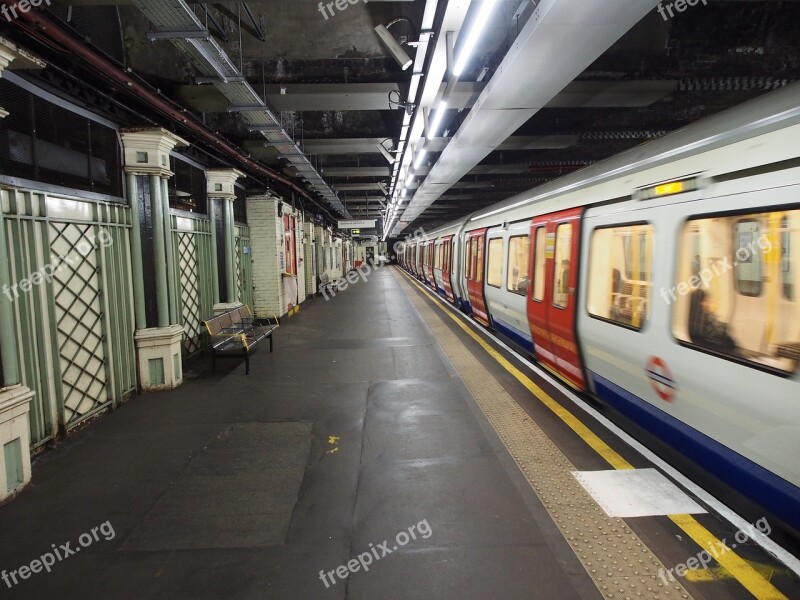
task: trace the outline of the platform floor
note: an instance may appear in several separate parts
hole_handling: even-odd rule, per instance
[[[625,585],[645,586],[651,598],[752,598],[735,578],[710,570],[711,581],[683,580],[662,586],[653,575],[657,565],[675,566],[699,551],[667,518],[632,521],[609,518],[562,469],[601,470],[609,466],[560,420],[451,321],[395,269],[387,266],[328,301],[316,297],[277,331],[274,354],[263,348],[253,356],[250,376],[240,362],[222,361],[215,376],[208,371],[210,361],[201,358],[186,374],[187,381],[179,390],[137,397],[36,459],[32,484],[13,502],[0,507],[0,569],[11,572],[69,541],[73,550],[95,527],[99,538],[55,565],[9,588],[0,580],[0,598],[260,599],[346,598],[350,599],[579,598],[626,597]],[[787,597],[800,592],[796,578],[752,547],[746,560],[771,570],[768,579]],[[609,442],[638,469],[650,465],[620,444]],[[697,516],[721,536],[725,526],[711,514]],[[634,552],[632,562],[615,562],[617,553]],[[540,458],[541,464],[525,463],[527,451]]]

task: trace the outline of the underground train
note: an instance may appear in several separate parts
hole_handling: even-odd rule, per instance
[[[395,246],[401,266],[452,304],[514,344],[571,387],[611,407],[786,524],[795,535],[800,531],[800,151],[800,87],[800,83],[775,91],[424,234],[420,230]]]

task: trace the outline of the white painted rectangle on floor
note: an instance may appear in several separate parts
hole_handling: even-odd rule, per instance
[[[635,517],[676,514],[696,514],[707,512],[655,468],[641,469],[594,471],[574,471],[573,475],[610,517]]]

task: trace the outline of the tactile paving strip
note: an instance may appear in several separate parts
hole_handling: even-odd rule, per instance
[[[492,375],[472,354],[429,306],[400,275],[394,274],[480,407],[601,593],[607,598],[692,598],[677,580],[665,584],[659,573],[664,566],[622,519],[609,517],[571,474],[576,469],[564,455]]]

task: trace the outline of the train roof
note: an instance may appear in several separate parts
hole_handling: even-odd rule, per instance
[[[624,176],[629,176],[674,161],[687,158],[800,123],[800,83],[794,83],[727,110],[705,118],[660,138],[643,143],[614,156],[532,189],[513,196],[437,228],[432,233],[456,227],[465,221],[474,221],[518,206],[523,202],[527,205]]]

